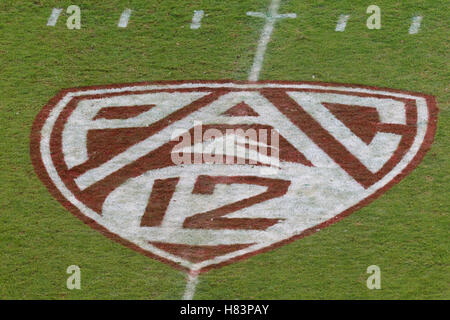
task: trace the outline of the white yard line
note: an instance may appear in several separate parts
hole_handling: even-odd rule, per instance
[[[247,15],[266,19],[266,23],[263,29],[258,45],[256,53],[254,60],[248,79],[250,81],[258,81],[260,72],[261,71],[265,52],[273,31],[275,23],[277,19],[288,18],[296,18],[296,13],[282,14],[278,14],[279,5],[281,0],[272,0],[267,15],[259,12],[247,12]]]
[[[340,15],[339,19],[336,26],[335,31],[340,32],[344,32],[346,27],[347,22],[350,16],[351,15]]]
[[[191,29],[199,29],[201,26],[201,21],[204,15],[204,11],[202,10],[195,10],[194,13],[192,20],[192,22],[190,26]]]
[[[196,273],[189,273],[187,277],[187,282],[185,290],[183,297],[183,300],[192,300],[194,296],[196,288],[196,286],[198,283],[198,274]]]
[[[278,10],[281,0],[272,0],[268,11],[268,15],[258,12],[247,12],[247,15],[266,19],[266,23],[263,29],[258,45],[253,65],[248,78],[249,81],[257,81],[262,67],[265,52],[273,31],[276,20],[284,18],[296,18],[296,13],[278,14]],[[198,273],[189,272],[187,278],[187,282],[183,298],[183,300],[192,300],[195,294],[196,287],[198,283]],[[203,10],[195,11],[191,26],[191,29],[198,29],[200,26],[200,21],[204,14]]]
[[[409,29],[409,34],[416,34],[419,32],[421,24],[423,17],[421,16],[415,16],[412,18],[412,22],[411,25]]]
[[[47,25],[48,26],[55,26],[58,20],[59,16],[63,10],[64,9],[57,8],[53,8],[52,12],[48,20]]]
[[[125,9],[122,13],[120,17],[120,19],[118,23],[118,27],[121,28],[126,28],[128,24],[132,11],[131,9]]]

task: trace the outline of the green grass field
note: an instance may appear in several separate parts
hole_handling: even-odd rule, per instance
[[[142,81],[223,79],[246,80],[251,67],[264,20],[246,15],[247,11],[267,11],[270,0],[190,1],[161,0],[63,1],[38,1],[7,0],[0,3],[0,163],[0,299],[180,299],[185,289],[186,277],[184,273],[122,246],[83,224],[54,199],[35,174],[29,155],[29,136],[34,118],[51,97],[63,88]],[[437,132],[433,146],[417,169],[377,200],[338,223],[310,236],[269,252],[201,275],[195,299],[450,299],[449,218],[450,91],[449,18],[448,2],[443,0],[382,0],[374,1],[350,0],[282,1],[279,13],[297,13],[297,18],[278,21],[267,50],[260,80],[318,81],[361,84],[427,93],[436,96],[440,112]],[[65,24],[68,15],[62,14],[55,28],[45,26],[53,7],[66,8],[73,3],[81,7],[82,30],[68,30]],[[74,264],[80,266],[82,273],[82,289],[69,291],[66,287],[66,267]],[[366,9],[371,3],[381,7],[382,25],[381,30],[368,30]],[[382,275],[382,290],[369,290],[366,286],[368,265],[379,265]],[[127,29],[117,28],[118,17],[126,7],[134,10]],[[418,13],[424,17],[419,34],[408,35],[411,18]],[[205,10],[200,30],[190,30],[193,10]],[[339,14],[351,14],[345,32],[334,32]]]

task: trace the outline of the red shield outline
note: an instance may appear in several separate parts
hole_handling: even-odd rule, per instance
[[[248,82],[242,82],[227,80],[220,81],[171,81],[131,83],[114,85],[85,87],[62,90],[41,110],[34,121],[30,137],[30,154],[35,171],[41,180],[54,197],[67,209],[79,219],[104,235],[140,253],[157,260],[161,261],[181,270],[192,271],[187,267],[148,251],[110,231],[82,213],[77,207],[64,197],[60,190],[56,187],[51,178],[42,159],[40,148],[41,144],[41,131],[52,110],[63,97],[70,93],[90,90],[109,89],[118,89],[135,86],[160,85],[205,84],[205,85],[220,84],[252,85],[257,84],[296,85],[311,85],[325,87],[335,87],[353,89],[364,89],[399,94],[403,94],[425,99],[428,110],[428,120],[427,127],[423,141],[419,149],[413,158],[399,174],[382,187],[369,196],[358,203],[330,219],[320,224],[305,230],[301,233],[263,248],[216,264],[212,264],[195,271],[202,272],[250,257],[256,254],[268,251],[311,234],[340,220],[361,208],[367,205],[404,178],[419,164],[432,144],[436,130],[438,110],[434,96],[404,91],[367,86],[333,83],[309,82],[268,81]]]

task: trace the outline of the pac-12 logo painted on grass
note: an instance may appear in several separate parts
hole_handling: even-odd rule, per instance
[[[63,90],[41,111],[34,123],[31,139],[31,153],[36,172],[55,197],[75,215],[104,234],[144,254],[192,272],[199,272],[248,257],[310,234],[335,222],[367,204],[405,176],[418,164],[432,143],[436,126],[437,108],[433,97],[421,94],[353,85],[294,82],[266,82],[196,81],[130,84]]]

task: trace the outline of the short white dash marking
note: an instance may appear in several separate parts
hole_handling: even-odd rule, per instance
[[[132,10],[130,9],[125,9],[122,13],[119,20],[118,25],[119,28],[125,28],[127,27]]]
[[[296,18],[297,15],[294,13],[282,14],[278,14],[278,9],[280,4],[280,0],[272,0],[268,11],[268,15],[263,14],[258,12],[247,12],[247,15],[266,19],[266,23],[263,29],[258,45],[257,50],[251,70],[248,79],[250,81],[258,81],[260,72],[261,71],[265,53],[269,41],[273,32],[275,23],[277,19],[286,18]]]
[[[419,32],[421,24],[423,17],[421,16],[415,16],[412,18],[412,22],[411,25],[409,29],[409,34],[416,34]]]
[[[64,9],[57,8],[53,8],[50,16],[47,23],[47,26],[55,26],[58,20],[59,16],[63,10]]]
[[[288,13],[286,14],[278,14],[274,17],[278,19],[281,18],[295,18],[297,17],[296,13]]]
[[[190,26],[191,29],[199,29],[201,25],[201,21],[204,15],[204,11],[202,10],[195,10],[194,13],[192,20],[192,22]]]
[[[347,22],[350,16],[351,15],[340,15],[339,19],[336,26],[335,31],[340,32],[344,32],[346,27]]]
[[[248,11],[250,12],[245,13],[249,16],[261,18],[266,18],[268,17],[264,14],[260,12],[256,12]]]
[[[187,277],[187,282],[185,290],[183,297],[183,300],[192,300],[194,296],[195,292],[196,286],[198,283],[198,273],[189,273]]]

